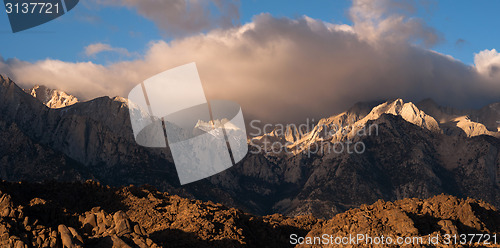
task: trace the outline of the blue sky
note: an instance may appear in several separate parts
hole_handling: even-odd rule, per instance
[[[48,58],[74,62],[79,61],[90,61],[101,64],[106,64],[119,60],[132,60],[143,54],[147,49],[150,41],[163,40],[170,41],[173,37],[159,29],[153,22],[137,14],[136,10],[123,7],[96,6],[82,1],[77,7],[59,19],[29,30],[13,34],[10,29],[6,13],[2,12],[0,16],[0,33],[2,37],[2,47],[0,54],[4,59],[15,58],[31,62]],[[420,6],[414,16],[422,18],[428,25],[434,28],[444,37],[443,41],[432,47],[433,50],[450,55],[467,64],[473,64],[473,54],[486,49],[497,48],[500,43],[500,32],[497,32],[499,20],[496,13],[500,7],[500,1],[459,1],[445,0],[430,4],[427,8]],[[254,16],[263,13],[269,13],[276,17],[284,17],[295,18],[305,15],[317,19],[338,24],[352,24],[347,13],[352,2],[344,0],[334,1],[323,0],[307,1],[303,0],[293,1],[279,1],[249,0],[240,2],[240,23],[244,24],[251,21]],[[102,53],[92,57],[86,56],[83,51],[86,46],[98,42],[109,44],[114,47],[124,48],[131,52],[130,56],[120,56],[110,53]]]

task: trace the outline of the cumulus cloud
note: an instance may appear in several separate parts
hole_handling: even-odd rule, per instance
[[[486,77],[491,79],[500,81],[500,53],[497,52],[495,48],[491,50],[484,50],[476,54],[475,55],[474,60],[477,71]]]
[[[435,44],[443,39],[437,31],[424,23],[421,19],[408,16],[416,11],[412,1],[378,0],[353,0],[353,4],[349,12],[351,18],[354,24],[354,28],[358,34],[360,38],[371,42],[376,43],[383,39],[390,42],[419,42],[428,47]]]
[[[0,72],[4,72],[26,88],[36,83],[64,90],[86,99],[104,95],[114,95],[127,96],[130,89],[147,78],[168,69],[191,62],[196,61],[206,94],[208,99],[228,99],[240,103],[247,119],[259,118],[265,122],[302,122],[307,118],[325,117],[344,110],[359,101],[368,101],[400,97],[407,100],[416,101],[429,97],[443,104],[461,107],[476,107],[498,99],[500,92],[500,83],[492,83],[493,78],[485,78],[485,69],[497,64],[498,53],[491,51],[477,54],[476,67],[468,66],[448,56],[414,45],[406,38],[396,38],[384,39],[364,33],[364,29],[332,24],[306,17],[296,19],[276,18],[266,14],[255,16],[253,21],[242,26],[216,30],[168,42],[162,41],[152,42],[142,58],[131,61],[118,62],[104,66],[91,63],[73,63],[54,60],[45,60],[32,63],[12,59],[0,61]]]
[[[121,55],[129,57],[131,54],[127,49],[123,48],[112,47],[111,45],[102,43],[95,43],[89,45],[84,48],[84,52],[87,57],[94,57],[98,54],[104,52],[113,52],[118,54]]]
[[[167,35],[176,36],[181,36],[206,31],[216,27],[223,28],[231,27],[239,21],[239,0],[146,0],[94,0],[99,4],[107,6],[125,6],[136,10],[141,15],[155,22],[158,27],[166,32]]]

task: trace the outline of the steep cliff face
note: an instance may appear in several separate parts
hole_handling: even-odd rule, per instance
[[[479,132],[465,133],[461,125],[447,121],[441,122],[442,116],[435,118],[412,103],[406,103],[400,99],[374,104],[359,104],[344,113],[321,120],[307,132],[289,127],[282,132],[274,132],[251,140],[249,154],[240,163],[221,173],[206,179],[180,187],[169,149],[152,149],[139,146],[135,143],[129,118],[128,103],[124,98],[103,97],[57,109],[48,108],[15,85],[10,79],[1,77],[0,82],[0,172],[2,179],[39,181],[54,179],[67,181],[93,179],[109,185],[150,184],[160,189],[190,197],[224,203],[256,214],[281,213],[291,215],[313,214],[319,217],[329,218],[338,212],[380,199],[395,200],[411,197],[425,198],[442,193],[463,197],[470,196],[483,200],[500,207],[500,142],[498,138]],[[257,139],[277,141],[279,145],[288,145],[292,152],[264,150]],[[363,151],[359,153],[346,150],[333,150],[334,144],[347,145],[363,143]],[[359,135],[358,131],[375,127],[372,133]],[[454,125],[453,133],[451,128],[445,125]]]
[[[33,153],[24,158],[15,151],[13,145],[27,146],[30,142],[54,152],[58,156],[66,158],[78,165],[80,174],[85,174],[85,178],[94,178],[110,184],[136,184],[153,183],[167,187],[176,181],[175,170],[166,150],[145,149],[136,145],[132,134],[126,101],[122,98],[101,97],[88,102],[77,103],[67,107],[55,109],[48,108],[41,102],[23,91],[9,79],[1,77],[0,82],[0,107],[2,127],[1,131],[7,134],[1,137],[6,138],[10,128],[16,130],[20,135],[10,136],[12,140],[4,144],[3,159],[21,159],[25,165],[19,167],[35,166],[35,162],[47,155],[43,152]],[[50,169],[56,174],[47,173],[39,177],[37,181],[45,179],[56,178],[69,172],[63,169],[59,170]],[[13,180],[30,180],[37,179],[37,173],[25,173],[24,176],[9,178]],[[40,162],[37,166],[48,167],[53,165]],[[13,165],[6,162],[3,167]]]

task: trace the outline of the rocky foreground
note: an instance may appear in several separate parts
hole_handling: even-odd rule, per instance
[[[372,205],[365,205],[337,215],[329,220],[317,219],[311,216],[300,216],[292,218],[277,214],[263,217],[251,215],[236,209],[226,207],[220,204],[187,199],[161,192],[147,186],[139,187],[134,186],[114,188],[90,181],[83,183],[67,183],[51,182],[42,184],[26,183],[13,183],[2,181],[0,185],[0,247],[245,247],[292,247],[298,241],[297,237],[303,237],[303,243],[313,237],[327,234],[333,237],[355,234],[365,234],[374,236],[425,236],[439,234],[459,234],[480,233],[500,236],[500,212],[487,203],[471,199],[462,200],[451,196],[441,195],[425,200],[407,199],[394,202],[379,201]]]

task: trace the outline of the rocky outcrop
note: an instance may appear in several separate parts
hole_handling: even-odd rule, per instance
[[[47,200],[37,197],[33,198],[25,205],[15,205],[14,202],[20,203],[28,198],[19,199],[1,191],[0,216],[0,246],[5,247],[62,247],[70,248],[93,247],[159,247],[149,237],[142,227],[131,221],[125,213],[120,210],[111,215],[106,213],[99,206],[83,213],[75,212],[69,212],[63,207],[72,204],[65,199],[46,198]],[[2,183],[1,189],[24,191],[24,185],[7,185]],[[73,185],[59,185],[72,187]],[[20,194],[16,191],[13,195]],[[91,185],[87,185],[90,190]]]
[[[345,245],[338,245],[334,241],[328,244],[312,245],[305,244],[298,247],[399,247],[403,246],[414,247],[459,247],[461,241],[450,241],[447,246],[446,234],[450,237],[471,234],[486,234],[490,237],[488,241],[480,240],[478,236],[473,239],[469,237],[461,244],[476,247],[498,247],[500,243],[492,236],[500,234],[500,225],[496,224],[500,221],[500,214],[495,208],[483,202],[472,199],[464,200],[445,195],[440,195],[426,200],[412,199],[406,199],[394,202],[386,202],[381,200],[371,205],[363,205],[359,208],[350,210],[344,213],[336,215],[331,219],[313,227],[306,237],[312,238],[319,237],[326,234],[330,237],[348,237],[352,235],[356,237],[356,242]],[[383,236],[384,244],[372,240]],[[357,234],[362,235],[358,242]]]
[[[114,188],[90,181],[83,183],[57,183],[53,182],[40,184],[24,183],[11,183],[3,181],[0,185],[0,246],[5,247],[262,247],[302,247],[293,241],[298,237],[310,238],[323,235],[342,236],[359,233],[375,236],[423,237],[448,234],[477,233],[500,235],[500,213],[492,206],[484,202],[472,199],[461,199],[443,194],[429,199],[406,199],[394,202],[387,202],[380,200],[371,205],[364,205],[333,216],[330,220],[317,219],[311,216],[288,217],[278,214],[260,217],[216,203],[188,199],[158,191],[150,186],[140,187],[133,186]]]
[[[239,247],[245,246],[254,247],[270,246],[275,247],[287,247],[287,235],[292,232],[304,235],[319,221],[315,218],[310,216],[290,218],[279,215],[262,217],[250,215],[234,208],[228,208],[220,204],[187,199],[157,191],[151,187],[137,187],[133,186],[118,188],[114,188],[89,181],[85,183],[46,183],[42,184],[10,183],[0,181],[0,246],[5,247],[140,247]]]

